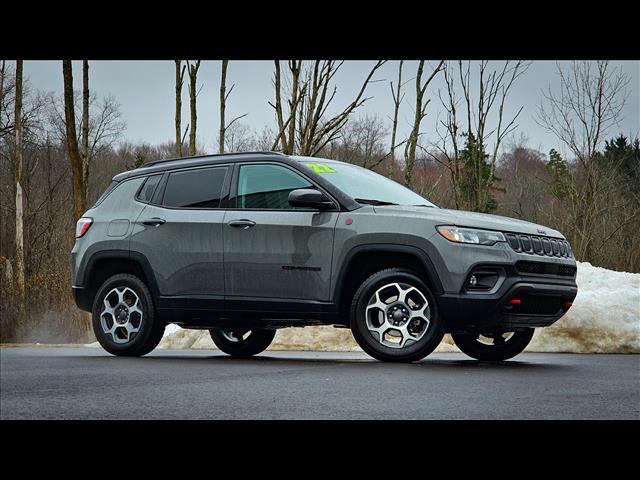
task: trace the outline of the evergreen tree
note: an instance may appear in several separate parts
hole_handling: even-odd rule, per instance
[[[576,193],[575,189],[571,180],[571,174],[567,163],[555,149],[551,149],[549,155],[549,160],[546,166],[552,178],[552,191],[559,199],[571,199]]]
[[[501,180],[494,175],[489,161],[489,157],[482,142],[478,141],[473,134],[469,134],[464,149],[460,151],[460,156],[464,164],[462,170],[461,187],[461,193],[465,208],[474,211],[485,213],[489,213],[496,210],[498,205],[496,200],[492,194],[492,191],[501,191],[503,190],[493,185]]]

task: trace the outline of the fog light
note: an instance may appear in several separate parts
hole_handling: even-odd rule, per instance
[[[488,291],[492,289],[496,284],[499,278],[499,272],[496,270],[490,269],[484,268],[478,268],[471,272],[466,280],[465,289],[469,291],[479,291],[483,290]]]

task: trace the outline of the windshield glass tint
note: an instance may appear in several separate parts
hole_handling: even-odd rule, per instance
[[[354,199],[367,199],[393,203],[401,205],[420,205],[435,206],[434,204],[407,188],[394,181],[372,171],[355,165],[331,162],[323,162],[321,158],[315,162],[311,160],[302,162],[306,167],[321,175],[327,180]]]

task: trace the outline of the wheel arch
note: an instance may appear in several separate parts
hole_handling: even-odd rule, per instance
[[[348,325],[348,314],[350,302],[358,287],[364,280],[377,271],[387,268],[396,267],[405,268],[413,271],[426,282],[436,296],[443,293],[443,286],[433,263],[427,254],[420,248],[408,245],[396,244],[377,244],[356,245],[346,254],[336,278],[333,300],[339,311],[342,322]]]
[[[155,302],[158,297],[158,288],[154,273],[148,260],[144,255],[138,252],[123,250],[105,250],[94,253],[88,260],[85,268],[83,269],[82,288],[86,301],[92,304],[95,296],[99,288],[105,280],[113,275],[120,273],[128,273],[136,276],[147,285]]]

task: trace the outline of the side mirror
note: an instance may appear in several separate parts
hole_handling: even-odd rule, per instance
[[[294,207],[310,208],[324,210],[334,207],[334,203],[320,191],[313,189],[297,189],[290,192],[288,199],[289,204]]]

